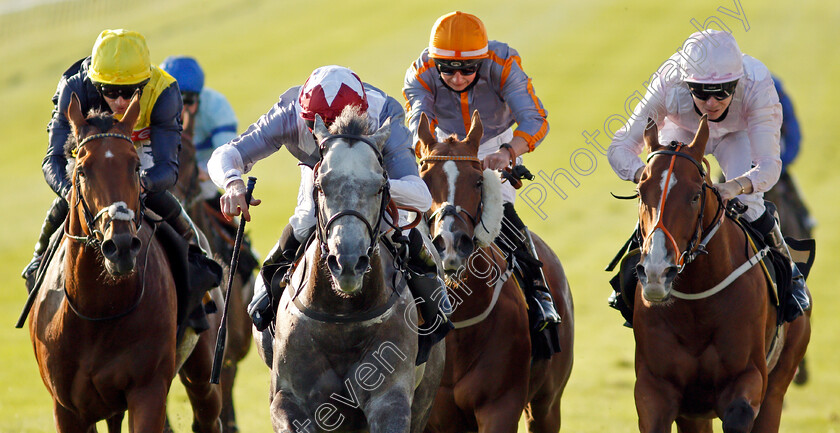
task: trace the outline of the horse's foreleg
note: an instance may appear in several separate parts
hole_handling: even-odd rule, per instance
[[[125,413],[121,412],[109,418],[106,421],[107,428],[109,433],[120,433]]]
[[[475,414],[479,433],[516,433],[518,427],[518,423],[525,405],[525,396],[517,395],[520,393],[509,393],[508,395],[489,404],[482,405],[475,410]]]
[[[128,414],[129,414],[128,424],[130,432],[158,432],[163,431],[165,425],[166,413],[166,399],[169,386],[171,382],[161,377],[157,382],[144,387],[131,389],[126,396]]]
[[[77,415],[63,407],[55,399],[53,402],[54,419],[57,433],[86,433],[95,432],[95,424],[86,423],[79,419]]]
[[[672,425],[678,415],[679,403],[682,397],[672,384],[656,378],[644,367],[637,367],[637,378],[634,391],[635,400],[639,422],[639,428],[641,433],[670,433]]]
[[[398,388],[393,388],[386,393],[372,400],[365,406],[364,411],[368,421],[370,433],[410,432],[411,422],[411,406],[408,395],[410,391]]]
[[[759,409],[764,382],[767,378],[762,373],[759,368],[753,365],[739,376],[721,395],[717,404],[717,411],[721,416],[724,433],[745,433],[750,432]],[[759,362],[764,362],[763,355]]]
[[[279,390],[270,396],[270,413],[273,429],[275,433],[304,433],[316,431],[320,426],[315,425],[315,420],[308,416],[304,410],[297,404],[294,398],[282,390]]]

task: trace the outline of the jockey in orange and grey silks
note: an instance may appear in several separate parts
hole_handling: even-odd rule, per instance
[[[531,80],[523,70],[518,52],[503,42],[489,41],[487,55],[481,62],[473,85],[462,93],[448,89],[441,78],[427,47],[406,73],[403,91],[410,130],[416,134],[421,112],[425,113],[437,130],[439,137],[455,133],[460,140],[465,138],[470,126],[470,115],[478,109],[485,131],[482,143],[503,133],[516,124],[514,135],[523,137],[527,141],[531,151],[541,143],[549,131],[546,109],[535,93]]]
[[[49,146],[42,168],[48,184],[60,197],[66,197],[70,187],[66,174],[66,159],[63,147],[72,130],[65,115],[72,94],[76,92],[81,103],[83,113],[87,114],[92,108],[113,113],[98,86],[128,87],[144,83],[140,99],[141,113],[131,138],[141,155],[141,182],[147,192],[160,192],[168,189],[175,184],[177,177],[181,127],[180,113],[182,104],[178,87],[175,81],[169,74],[148,63],[148,49],[145,50],[145,59],[137,62],[148,65],[145,70],[132,75],[134,79],[120,79],[124,75],[108,74],[108,68],[119,68],[121,65],[102,65],[103,71],[92,71],[92,64],[96,59],[97,47],[110,44],[134,42],[131,37],[109,37],[94,47],[94,54],[75,63],[62,76],[53,99],[55,108],[48,126]],[[141,49],[137,57],[144,57]],[[122,114],[116,113],[114,117],[121,118]],[[126,94],[128,100],[132,97]]]

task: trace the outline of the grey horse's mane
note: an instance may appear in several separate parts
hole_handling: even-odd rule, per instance
[[[363,112],[360,107],[353,105],[348,105],[343,109],[341,113],[330,127],[328,131],[332,134],[365,135],[372,135],[375,131],[367,112]]]

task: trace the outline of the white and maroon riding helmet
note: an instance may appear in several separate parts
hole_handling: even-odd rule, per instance
[[[302,87],[299,95],[300,115],[305,121],[314,121],[316,114],[321,116],[324,121],[328,124],[332,123],[341,113],[344,108],[349,105],[357,105],[364,113],[369,108],[364,87],[359,77],[351,70],[345,67],[331,65],[315,69]]]

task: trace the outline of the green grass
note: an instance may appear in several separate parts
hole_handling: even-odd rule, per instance
[[[815,297],[814,330],[808,354],[813,381],[789,391],[782,422],[784,432],[840,432],[840,351],[840,309],[833,290],[840,237],[836,190],[840,185],[836,105],[840,98],[840,58],[838,54],[840,3],[817,0],[790,2],[740,1],[750,25],[748,30],[716,9],[721,6],[734,10],[733,1],[664,3],[655,0],[574,2],[563,0],[427,2],[362,1],[144,1],[84,0],[51,4],[0,17],[0,129],[3,139],[0,179],[4,220],[0,228],[0,280],[6,289],[0,292],[0,314],[8,324],[0,329],[3,367],[0,371],[0,432],[53,432],[51,401],[39,377],[27,331],[11,328],[26,297],[18,272],[28,260],[41,221],[52,196],[39,170],[46,143],[45,127],[51,108],[50,100],[61,71],[88,52],[101,29],[127,27],[145,33],[155,63],[172,54],[195,55],[207,71],[207,85],[228,95],[244,128],[267,110],[287,87],[300,84],[314,67],[332,63],[350,66],[363,78],[399,98],[404,71],[427,43],[430,26],[437,17],[456,8],[481,16],[492,38],[506,41],[519,50],[537,92],[549,112],[552,131],[537,153],[526,160],[533,173],[571,167],[569,159],[576,149],[587,148],[596,155],[594,172],[578,178],[579,186],[561,185],[568,197],[562,199],[547,187],[543,221],[521,201],[517,206],[525,222],[551,244],[566,266],[576,303],[576,363],[562,403],[565,432],[624,432],[637,430],[633,394],[633,338],[616,313],[605,306],[608,275],[602,270],[635,222],[636,204],[613,200],[608,192],[628,193],[630,185],[617,179],[604,157],[584,141],[581,132],[600,130],[599,144],[609,144],[602,124],[610,115],[623,112],[624,100],[642,87],[655,68],[679,47],[693,29],[689,20],[703,21],[714,14],[731,28],[743,51],[756,56],[781,77],[794,100],[804,134],[803,151],[793,170],[818,221],[819,252],[809,285]],[[292,157],[285,150],[256,166],[257,196],[264,200],[248,227],[257,249],[264,253],[273,245],[294,205],[298,180]],[[242,367],[236,392],[241,431],[268,431],[268,371],[252,352]],[[179,384],[169,404],[178,431],[189,431],[190,415]]]

